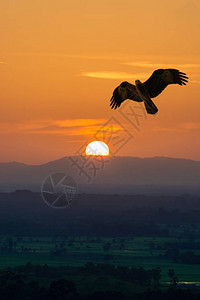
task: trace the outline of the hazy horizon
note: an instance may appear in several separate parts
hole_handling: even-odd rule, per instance
[[[198,162],[200,162],[200,158],[199,160],[195,159],[191,159],[182,157],[177,157],[161,156],[157,156],[143,157],[127,155],[118,155],[114,156],[110,155],[106,157],[104,155],[104,159],[121,158],[129,158],[146,159],[163,158],[169,159],[186,160]],[[47,164],[51,162],[58,161],[67,158],[75,156],[80,156],[78,155],[68,155],[64,156],[50,160],[41,162],[39,163],[27,163],[23,161],[14,161],[16,160],[10,161],[0,161],[0,165],[2,162],[3,164],[16,163],[28,165],[42,165]],[[90,156],[90,157],[95,159],[95,156]],[[86,156],[84,155],[79,155],[82,156]]]

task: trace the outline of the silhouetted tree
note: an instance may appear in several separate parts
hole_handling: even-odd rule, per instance
[[[155,286],[158,286],[159,285],[159,281],[161,277],[161,271],[160,267],[158,267],[156,268],[151,270],[151,273],[153,281]]]
[[[92,295],[87,298],[89,300],[121,300],[126,299],[121,292],[111,291],[99,291],[97,292],[96,292]]]
[[[73,282],[70,281],[66,279],[62,279],[55,281],[51,282],[49,289],[49,297],[48,299],[56,300],[75,299],[76,296],[78,295],[77,290]]]
[[[178,278],[175,274],[174,269],[169,269],[168,274],[169,278],[170,276],[170,281],[173,286],[176,286],[178,282]]]

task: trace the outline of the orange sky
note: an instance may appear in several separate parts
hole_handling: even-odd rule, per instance
[[[0,58],[0,95],[1,103],[0,136],[1,141],[0,154],[0,161],[16,161],[38,164],[76,153],[83,144],[94,140],[95,132],[112,117],[116,121],[113,128],[116,132],[122,125],[133,137],[114,154],[145,157],[158,156],[180,157],[200,160],[200,123],[199,119],[200,101],[200,41],[199,37],[200,19],[200,4],[198,0],[150,0],[100,0],[71,1],[65,0],[34,0],[10,0],[0,2],[0,33],[1,37]],[[133,83],[135,79],[146,80],[151,74],[153,69],[171,67],[186,72],[191,81],[185,88],[177,85],[168,87],[155,101],[159,111],[157,115],[140,120],[139,131],[135,130],[119,111],[111,111],[109,104],[113,89],[122,81],[127,80]],[[108,146],[113,147],[112,142]]]

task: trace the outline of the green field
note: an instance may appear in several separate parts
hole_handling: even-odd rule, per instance
[[[0,268],[13,267],[26,264],[29,262],[42,265],[46,264],[50,266],[81,266],[88,262],[98,263],[106,263],[113,264],[117,266],[142,267],[146,269],[152,269],[159,266],[162,270],[162,275],[161,282],[168,282],[169,278],[167,274],[169,269],[173,268],[180,282],[196,282],[196,283],[200,282],[200,265],[194,265],[174,263],[172,260],[162,256],[165,253],[166,249],[162,249],[163,244],[170,241],[171,242],[178,240],[174,238],[159,238],[145,237],[123,238],[107,238],[103,237],[97,238],[78,237],[74,238],[64,237],[57,238],[43,237],[25,237],[21,238],[13,237],[1,237],[0,244],[1,249],[0,258]],[[12,249],[9,250],[4,246],[9,244],[10,238],[12,241]],[[155,249],[151,250],[149,245],[153,243]],[[200,250],[193,250],[194,253],[199,254]],[[109,244],[108,249],[104,249],[105,244]]]

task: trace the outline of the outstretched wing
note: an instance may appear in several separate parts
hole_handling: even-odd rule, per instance
[[[143,101],[139,96],[136,90],[136,89],[135,85],[133,85],[127,82],[123,82],[113,91],[113,95],[110,100],[110,105],[113,110],[113,108],[115,109],[119,107],[120,107],[121,103],[126,100],[128,99],[133,100],[138,102],[142,102]]]
[[[143,83],[145,86],[151,98],[158,96],[167,86],[167,85],[172,84],[186,85],[186,82],[188,82],[188,78],[185,73],[178,71],[180,70],[172,69],[159,69],[153,72],[153,73],[148,80]]]

